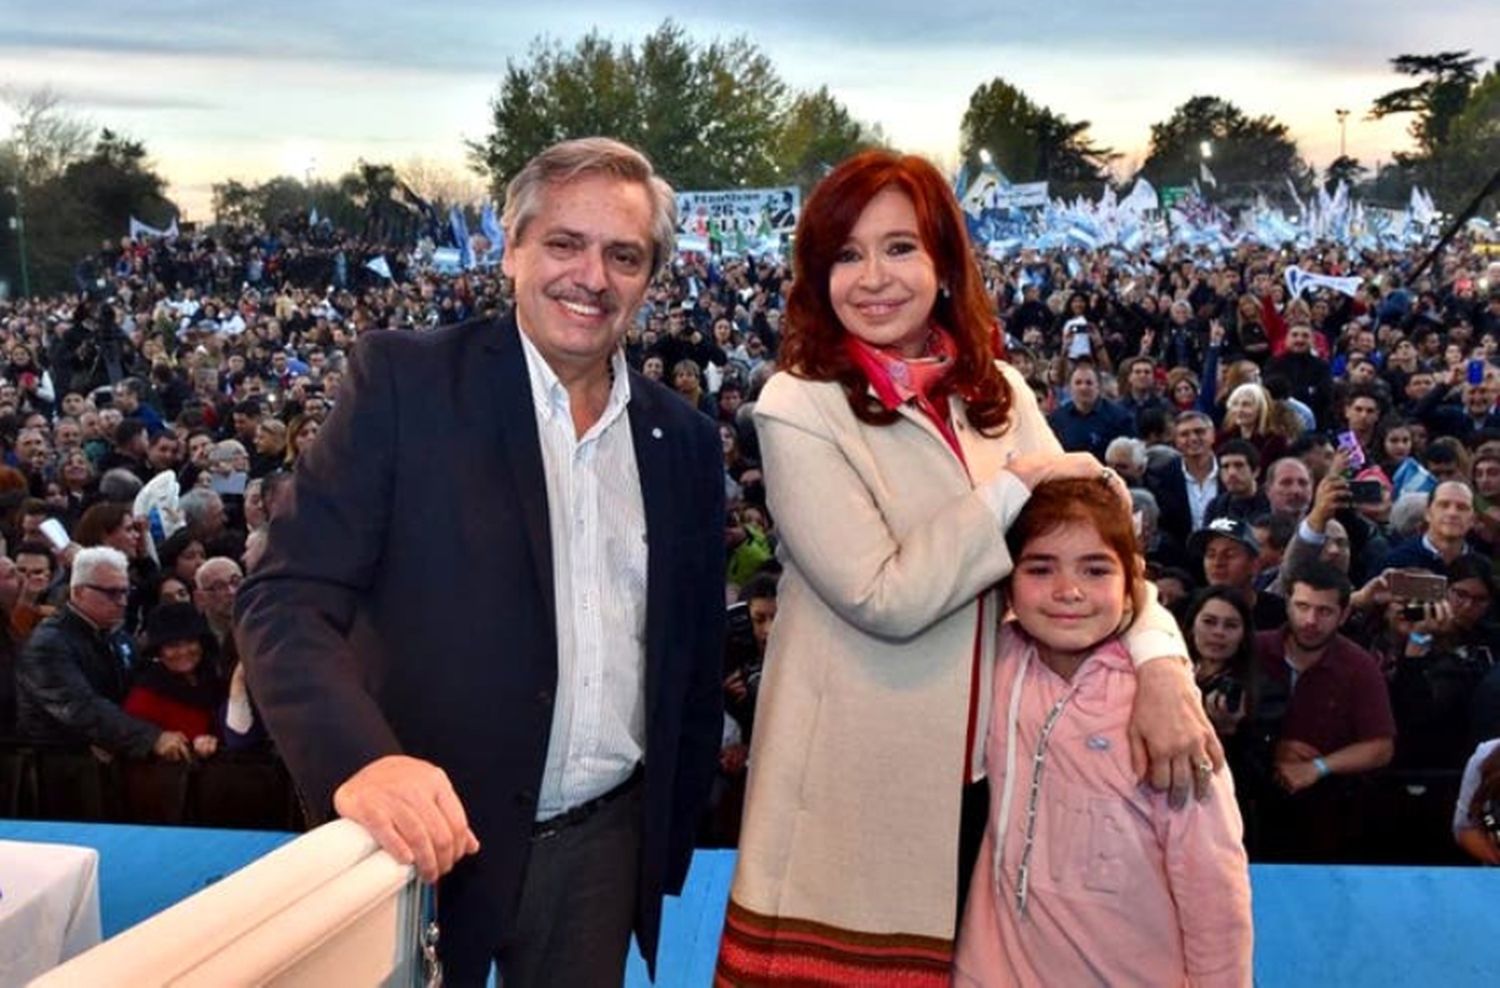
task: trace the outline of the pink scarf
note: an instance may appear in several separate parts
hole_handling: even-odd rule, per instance
[[[870,345],[852,334],[845,334],[845,348],[852,361],[862,372],[884,407],[892,412],[910,401],[934,424],[961,462],[965,462],[962,450],[947,413],[947,401],[940,409],[932,397],[955,369],[958,353],[957,346],[950,333],[934,325],[925,356],[910,358]]]

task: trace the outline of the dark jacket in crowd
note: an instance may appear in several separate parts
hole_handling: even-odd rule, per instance
[[[1276,375],[1285,378],[1290,386],[1290,397],[1300,400],[1312,410],[1320,425],[1326,425],[1330,420],[1333,390],[1333,378],[1328,363],[1312,353],[1293,353],[1287,352],[1273,359],[1266,365],[1264,377]]]
[[[1102,461],[1107,447],[1115,438],[1133,436],[1135,431],[1133,418],[1122,407],[1106,399],[1100,399],[1089,413],[1083,413],[1069,400],[1049,416],[1049,423],[1064,449],[1071,452],[1089,452]]]
[[[102,632],[68,605],[39,624],[21,652],[17,665],[17,734],[29,740],[78,745],[94,745],[112,752],[142,757],[150,753],[161,731],[155,726],[127,715],[121,707],[127,692],[132,654],[129,639],[122,631]]]

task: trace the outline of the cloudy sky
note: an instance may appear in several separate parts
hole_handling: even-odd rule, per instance
[[[1348,150],[1368,166],[1408,146],[1404,119],[1363,120],[1372,98],[1403,83],[1386,62],[1392,55],[1469,48],[1500,38],[1500,2],[1477,0],[1416,4],[1406,0],[1278,0],[1228,4],[1174,0],[955,0],[929,5],[891,0],[756,0],[727,3],[576,2],[566,7],[529,0],[447,0],[430,4],[384,0],[268,0],[234,4],[179,0],[0,0],[0,84],[53,87],[83,116],[143,140],[191,218],[206,218],[209,184],[227,177],[257,180],[281,173],[333,177],[359,157],[402,163],[414,157],[461,164],[464,138],[484,135],[489,102],[508,58],[521,58],[539,34],[571,43],[593,27],[622,41],[639,39],[670,16],[699,40],[745,34],[772,57],[788,83],[803,89],[826,84],[860,118],[881,124],[895,145],[953,162],[960,119],[972,89],[998,74],[1069,118],[1091,120],[1096,141],[1126,153],[1125,170],[1143,157],[1151,125],[1193,94],[1223,95],[1251,114],[1272,113],[1289,124],[1305,155],[1322,167],[1338,153],[1337,107],[1349,107]]]

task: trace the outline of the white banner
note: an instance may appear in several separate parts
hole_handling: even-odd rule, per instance
[[[1038,208],[1048,206],[1049,200],[1048,182],[1002,184],[992,180],[980,182],[988,177],[982,175],[970,188],[964,199],[964,208],[972,215],[978,215],[987,210],[1001,210],[1013,208]]]
[[[732,237],[736,234],[752,237],[794,232],[800,211],[800,190],[795,187],[776,188],[677,192],[679,235]]]

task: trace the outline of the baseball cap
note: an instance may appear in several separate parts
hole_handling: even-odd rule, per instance
[[[1188,539],[1188,550],[1191,555],[1200,556],[1204,553],[1210,540],[1216,537],[1228,538],[1241,544],[1254,556],[1259,556],[1260,546],[1249,524],[1242,520],[1229,517],[1220,517],[1214,519],[1204,527],[1193,532]]]

